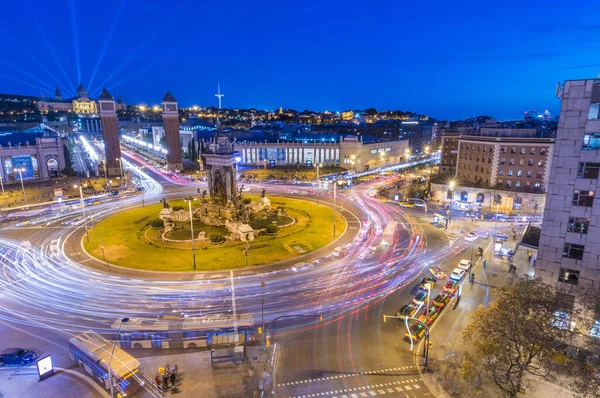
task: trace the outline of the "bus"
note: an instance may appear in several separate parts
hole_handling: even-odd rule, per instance
[[[122,397],[126,397],[133,394],[137,391],[145,384],[140,362],[120,348],[115,347],[111,362],[111,353],[113,349],[113,343],[107,340],[98,334],[92,331],[88,331],[69,339],[70,358],[84,368],[86,372],[96,379],[105,389],[110,389],[109,363],[110,361],[110,373],[114,379],[113,385]]]
[[[172,320],[144,318],[130,318],[128,322],[122,324],[119,342],[120,347],[147,348],[194,348],[209,347],[219,345],[232,345],[243,344],[253,340],[253,329],[254,321],[251,314],[237,314],[235,321],[233,315],[228,313],[215,313],[202,316],[197,316]],[[112,330],[118,330],[121,323],[119,319],[112,324]],[[237,336],[233,330],[236,325],[238,330]],[[115,334],[115,341],[119,337]]]

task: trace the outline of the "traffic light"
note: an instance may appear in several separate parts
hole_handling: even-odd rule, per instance
[[[259,326],[258,329],[258,334],[262,334],[262,327]]]

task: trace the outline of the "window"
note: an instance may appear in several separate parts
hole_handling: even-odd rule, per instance
[[[509,179],[506,183],[507,188],[510,188],[512,185],[512,181],[510,180]]]
[[[541,179],[542,177],[542,172],[537,172],[536,174],[536,178]]]
[[[500,165],[504,165],[506,161],[505,162],[505,158],[501,158],[500,161]]]
[[[596,320],[593,324],[590,331],[590,336],[593,337],[600,338],[600,320]]]
[[[507,150],[507,148],[503,146],[503,148],[502,146],[500,150],[501,152],[501,153],[505,154]]]
[[[594,120],[599,118],[599,112],[600,104],[598,103],[591,103],[590,106],[588,114],[588,120]]]
[[[535,148],[530,148],[530,153],[531,155],[535,155]]]
[[[572,204],[576,206],[580,206],[591,207],[593,203],[594,193],[594,191],[583,191],[575,190],[574,192]]]
[[[570,317],[568,312],[560,311],[556,311],[554,314],[553,320],[552,321],[552,325],[557,328],[566,330],[570,328]]]
[[[532,177],[532,173],[531,171],[527,171],[526,176],[526,177],[530,178]]]
[[[507,174],[508,176],[512,176],[513,174],[513,170],[511,169],[509,169]]]
[[[524,163],[524,159],[519,159],[519,164],[521,167]]]
[[[514,165],[515,164],[514,159],[510,159],[509,162],[510,165]]]
[[[535,183],[534,186],[535,189],[539,189],[541,188],[541,184],[539,183]]]
[[[587,234],[589,226],[590,219],[588,218],[583,218],[571,217],[570,216],[569,221],[567,228],[567,232],[574,232],[582,234]]]
[[[525,154],[526,152],[525,148],[521,148],[520,151],[521,154]]]
[[[516,188],[520,188],[521,184],[520,181],[517,181],[515,185]]]
[[[600,163],[580,163],[579,170],[576,178],[593,179],[598,179],[600,168]]]
[[[528,162],[528,166],[533,166],[534,164],[534,163],[533,159],[529,159]]]
[[[478,147],[478,151],[481,151],[481,146],[479,143]]]
[[[515,154],[516,152],[516,147],[512,147],[511,150],[511,154]]]
[[[583,138],[583,142],[582,149],[585,150],[599,150],[600,148],[600,133],[592,133],[590,134],[585,134]]]
[[[561,267],[559,274],[559,282],[562,282],[574,285],[577,285],[578,283],[579,276],[580,272],[579,271],[562,268]]]
[[[545,155],[546,151],[546,148],[541,148],[540,151],[540,155]]]
[[[520,177],[522,176],[522,170],[518,170],[517,172],[517,176]]]
[[[543,167],[545,163],[543,160],[541,160],[538,162],[538,166],[540,167]]]
[[[498,171],[498,175],[504,175],[504,173],[503,169],[499,169]]]
[[[584,247],[583,245],[579,245],[566,243],[564,246],[563,251],[563,257],[571,258],[574,259],[581,260],[583,256]]]

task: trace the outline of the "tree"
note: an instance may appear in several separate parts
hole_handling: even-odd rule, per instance
[[[190,160],[195,163],[196,163],[198,156],[197,152],[197,148],[196,143],[193,137],[192,138],[190,142]]]
[[[557,312],[562,310],[561,301],[554,288],[538,280],[524,280],[496,290],[497,299],[486,307],[481,305],[472,315],[472,322],[463,332],[465,340],[471,344],[472,350],[467,354],[462,366],[463,375],[472,382],[479,380],[483,383],[493,385],[510,397],[525,392],[533,387],[531,375],[546,378],[557,365],[554,358],[564,352],[564,341],[570,335],[568,319],[565,328],[556,327],[562,319],[557,318]]]
[[[276,234],[279,232],[279,228],[274,224],[268,224],[266,228],[266,232],[269,234]]]
[[[184,210],[184,207],[182,206],[174,206],[172,209],[174,212],[182,210]]]
[[[65,162],[67,168],[73,167],[72,166],[72,161],[71,157],[70,152],[67,145],[63,145],[63,149]]]
[[[157,218],[150,221],[150,223],[151,227],[156,228],[163,228],[164,226],[164,221],[161,219]]]

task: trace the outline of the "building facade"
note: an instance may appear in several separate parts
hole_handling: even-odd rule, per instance
[[[65,161],[65,153],[64,144],[61,138],[55,135],[39,133],[20,133],[4,134],[0,135],[0,173],[4,183],[20,182],[21,177],[25,180],[43,180],[58,176],[67,165]],[[21,169],[21,174],[16,170]]]
[[[463,136],[459,137],[457,162],[455,175],[457,180],[483,186],[538,192],[546,192],[549,178],[549,173],[554,145],[554,138],[535,138],[535,128],[528,132],[532,138],[488,136]],[[521,135],[528,135],[521,132],[517,132]]]
[[[355,136],[347,136],[341,138],[339,142],[318,141],[308,142],[289,142],[285,141],[269,142],[252,142],[248,141],[236,142],[235,148],[241,155],[241,164],[258,166],[297,165],[313,166],[319,164],[330,166],[340,166],[349,170],[362,171],[398,163],[407,160],[408,140],[374,142],[368,143]]]
[[[452,176],[456,174],[456,166],[457,164],[459,139],[460,133],[457,131],[446,131],[442,130],[440,135],[441,143],[440,170],[440,174],[448,174]]]
[[[544,282],[557,287],[566,293],[573,295],[579,287],[600,288],[600,202],[597,197],[600,168],[600,79],[569,80],[557,88],[557,94],[561,101],[561,108],[550,176],[536,268],[536,276],[542,278]]]

